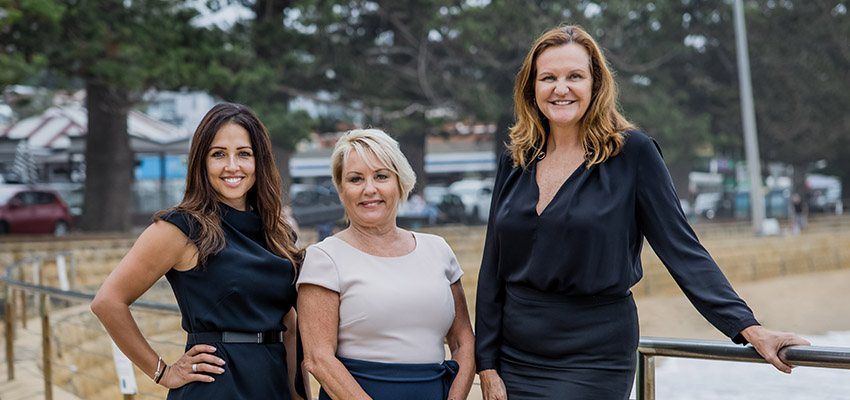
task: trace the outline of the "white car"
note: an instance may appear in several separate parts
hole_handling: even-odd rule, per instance
[[[468,221],[472,223],[487,222],[494,183],[494,178],[486,178],[484,179],[463,179],[453,183],[448,186],[448,192],[460,197],[464,205]]]

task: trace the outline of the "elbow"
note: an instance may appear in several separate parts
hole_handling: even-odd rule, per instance
[[[100,291],[99,291],[91,302],[90,307],[91,310],[99,320],[103,321],[103,320],[109,313],[109,311],[114,303],[105,295]]]
[[[314,356],[315,355],[306,354],[303,363],[303,368],[309,373],[315,377],[319,371],[324,370],[321,366],[321,361]]]
[[[317,376],[322,371],[326,371],[331,363],[336,357],[332,355],[323,354],[309,351],[305,351],[303,364],[303,368],[308,372],[314,376]]]
[[[92,301],[90,305],[90,310],[101,320],[104,312],[105,305],[102,296],[96,295]]]
[[[303,368],[310,374],[315,376],[315,371],[317,370],[316,363],[315,359],[305,356],[305,358],[303,362]]]

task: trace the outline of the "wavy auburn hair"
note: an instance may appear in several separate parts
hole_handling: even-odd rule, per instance
[[[303,252],[296,247],[294,232],[282,216],[281,207],[281,180],[273,158],[269,134],[266,128],[251,110],[242,104],[223,103],[215,106],[205,115],[194,133],[189,155],[186,187],[183,200],[176,207],[158,212],[154,217],[154,221],[161,220],[166,213],[178,211],[188,215],[191,228],[199,233],[193,242],[198,250],[198,266],[203,266],[210,255],[216,254],[225,247],[225,238],[221,223],[222,207],[219,194],[213,187],[209,179],[207,167],[207,159],[212,142],[221,128],[228,124],[239,125],[248,132],[254,155],[256,181],[247,194],[247,206],[260,216],[267,246],[276,255],[289,259],[297,270],[303,260]]]
[[[580,139],[586,155],[586,167],[601,163],[618,154],[624,143],[624,131],[635,127],[619,112],[617,101],[618,91],[609,66],[597,43],[587,32],[576,26],[562,26],[547,31],[535,41],[525,59],[515,81],[514,91],[515,115],[517,122],[511,129],[510,135],[511,141],[509,145],[514,165],[526,169],[533,159],[542,155],[544,151],[549,132],[549,126],[537,105],[535,95],[535,87],[537,71],[536,62],[541,53],[550,48],[575,43],[583,47],[589,55],[592,80],[591,100],[588,108],[579,123]]]

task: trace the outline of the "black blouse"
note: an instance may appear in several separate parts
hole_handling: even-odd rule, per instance
[[[539,216],[536,210],[539,192],[536,180],[536,160],[525,170],[514,168],[509,153],[501,157],[496,177],[483,257],[479,275],[476,306],[476,358],[478,370],[496,368],[498,363],[505,284],[521,284],[538,290],[578,296],[626,294],[642,277],[640,254],[645,237],[687,297],[702,315],[720,331],[738,343],[746,342],[738,333],[746,327],[758,324],[747,304],[740,299],[710,255],[699,242],[683,212],[657,142],[640,131],[628,131],[622,152],[601,164],[577,167]]]

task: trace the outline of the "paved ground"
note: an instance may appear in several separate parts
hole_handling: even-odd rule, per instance
[[[768,280],[737,287],[738,292],[750,305],[763,325],[774,330],[794,331],[804,337],[808,334],[818,335],[833,331],[850,331],[850,270],[845,270],[790,276]],[[702,318],[682,295],[644,297],[637,299],[641,322],[641,335],[654,336],[722,340],[727,340]],[[7,381],[5,358],[5,342],[0,352],[0,400],[31,400],[44,398],[43,382],[36,361],[40,356],[38,326],[34,321],[28,325],[27,334],[16,341],[16,380]],[[54,386],[54,400],[70,400],[76,397]],[[477,384],[473,389],[469,399],[481,399]]]
[[[42,356],[40,348],[41,338],[40,324],[35,320],[30,320],[25,330],[18,327],[18,337],[15,341],[15,363],[14,367],[15,379],[11,381],[8,380],[8,370],[6,360],[6,353],[5,336],[3,336],[2,357],[0,361],[0,400],[30,400],[45,399],[45,388],[41,368],[37,365]],[[53,400],[76,400],[79,398],[53,384]]]

